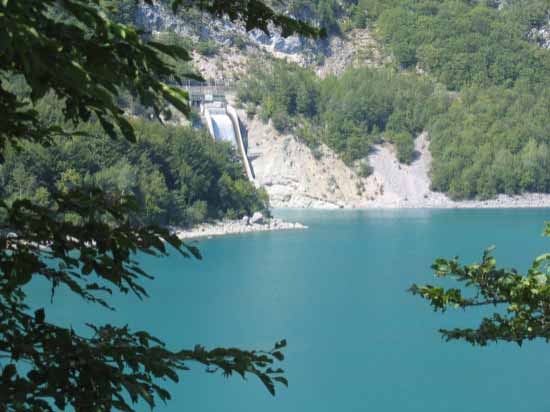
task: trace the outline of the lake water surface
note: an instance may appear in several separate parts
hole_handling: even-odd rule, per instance
[[[550,412],[550,346],[542,342],[528,343],[521,348],[510,344],[492,345],[486,348],[475,348],[462,343],[444,343],[436,331],[440,327],[475,324],[475,314],[451,313],[446,316],[434,313],[426,303],[406,292],[411,283],[435,282],[430,267],[435,258],[458,255],[467,263],[478,261],[484,248],[494,243],[499,264],[525,270],[533,258],[550,250],[550,239],[541,238],[543,221],[550,219],[550,210],[396,210],[392,211],[278,211],[275,215],[310,225],[309,230],[251,234],[200,241],[204,261],[193,261],[173,256],[168,259],[143,259],[144,266],[158,278],[146,284],[152,298],[142,302],[132,297],[116,297],[117,312],[111,313],[91,305],[84,305],[63,293],[58,294],[53,306],[47,304],[49,293],[45,288],[33,291],[36,304],[46,305],[48,318],[79,328],[83,322],[95,321],[129,325],[135,329],[146,329],[163,338],[174,349],[202,344],[209,346],[237,346],[249,348],[269,348],[276,340],[288,339],[287,358],[282,365],[290,382],[289,388],[280,387],[274,399],[253,376],[246,383],[236,376],[228,380],[218,375],[204,374],[202,366],[194,365],[192,372],[183,375],[180,385],[167,385],[173,395],[173,401],[157,411],[314,412],[356,411],[391,412],[419,411],[426,412],[510,412],[515,411]]]

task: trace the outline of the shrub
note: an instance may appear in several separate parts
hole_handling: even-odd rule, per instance
[[[219,46],[214,42],[210,40],[201,40],[196,43],[196,45],[195,50],[200,54],[206,57],[211,57],[215,55],[219,52]]]
[[[357,174],[361,177],[365,178],[369,176],[373,173],[373,168],[369,163],[365,161],[362,161],[358,163]]]
[[[413,137],[410,133],[406,132],[401,132],[393,135],[391,139],[395,145],[396,150],[398,159],[400,163],[410,164],[414,160],[414,156],[415,150]]]
[[[290,119],[288,115],[284,112],[282,111],[278,111],[273,114],[271,118],[273,127],[277,130],[277,131],[282,133],[290,130]]]

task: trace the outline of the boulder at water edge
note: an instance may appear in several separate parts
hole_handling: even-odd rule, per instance
[[[262,224],[264,221],[264,217],[262,213],[260,212],[255,212],[249,221],[252,224]]]

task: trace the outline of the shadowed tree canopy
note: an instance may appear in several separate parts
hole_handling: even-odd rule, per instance
[[[10,203],[0,198],[0,411],[33,411],[76,410],[80,412],[133,411],[136,402],[145,401],[152,409],[158,400],[169,400],[170,394],[160,386],[162,380],[178,381],[180,372],[187,370],[191,361],[205,364],[208,372],[221,371],[225,376],[255,374],[273,395],[276,382],[287,384],[281,369],[272,366],[283,359],[284,339],[267,351],[220,348],[208,350],[199,345],[191,349],[169,350],[161,340],[144,331],[133,332],[126,327],[89,325],[89,334],[82,336],[72,330],[50,323],[44,309],[31,310],[23,287],[36,277],[50,281],[53,299],[56,288],[62,286],[89,302],[112,308],[108,295],[115,290],[145,298],[147,293],[141,282],[153,277],[141,269],[135,259],[137,252],[164,257],[172,250],[184,256],[200,258],[199,250],[183,243],[165,229],[154,225],[143,225],[131,217],[140,213],[134,198],[91,188],[75,188],[55,194],[52,207],[38,206],[23,198]],[[134,27],[112,20],[110,10],[118,2],[97,0],[0,0],[0,159],[7,148],[16,148],[28,141],[46,145],[59,136],[70,138],[73,134],[61,125],[42,122],[33,106],[49,92],[62,102],[64,119],[77,125],[95,118],[112,138],[122,136],[131,141],[135,140],[134,130],[116,101],[122,92],[130,93],[159,117],[168,104],[183,112],[188,113],[187,95],[168,79],[178,79],[166,58],[189,60],[189,53],[182,47],[150,41]],[[198,8],[215,16],[243,22],[247,29],[278,27],[285,36],[294,33],[313,36],[320,34],[316,29],[278,13],[256,0],[180,1],[172,1],[173,10],[184,14],[187,8]],[[13,79],[24,80],[28,93],[16,93],[9,88]]]
[[[477,327],[469,328],[441,329],[440,332],[446,340],[464,340],[473,345],[484,346],[491,342],[503,341],[516,343],[521,346],[523,342],[540,338],[550,342],[550,253],[543,254],[535,259],[525,275],[520,274],[514,269],[497,268],[496,259],[491,255],[492,247],[484,252],[481,263],[463,266],[456,257],[450,260],[438,259],[432,267],[438,278],[447,278],[458,283],[461,287],[447,288],[432,285],[412,286],[410,291],[428,301],[435,311],[445,312],[449,308],[464,309],[482,307],[488,315],[484,316]],[[544,234],[550,237],[550,223],[547,222]]]

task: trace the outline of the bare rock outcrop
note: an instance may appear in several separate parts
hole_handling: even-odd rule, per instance
[[[430,190],[429,172],[431,164],[431,156],[428,149],[428,137],[426,133],[421,134],[415,141],[417,157],[409,166],[398,162],[393,146],[389,144],[376,146],[368,160],[373,170],[372,174],[366,178],[359,176],[354,169],[348,166],[328,147],[321,145],[316,153],[292,135],[282,135],[256,118],[248,123],[249,149],[256,177],[256,185],[265,187],[270,196],[273,207],[310,208],[383,208],[406,207],[444,207],[451,202],[445,195]]]
[[[292,135],[279,134],[271,125],[262,123],[257,117],[252,120],[246,122],[249,141],[249,154],[256,177],[256,184],[265,188],[270,196],[271,204],[275,207],[308,208],[332,208],[357,207],[364,204],[368,197],[366,193],[377,191],[376,181],[362,178],[352,169],[345,165],[332,150],[322,144],[315,152]],[[241,112],[241,119],[245,118]]]
[[[384,55],[381,51],[381,47],[372,35],[369,29],[353,29],[343,37],[331,37],[326,53],[327,55],[322,63],[316,70],[317,75],[322,78],[330,74],[340,76],[348,67],[360,67],[369,66],[378,67],[390,62],[391,58]]]
[[[429,149],[428,133],[422,133],[415,139],[415,160],[409,165],[399,163],[396,156],[394,147],[389,144],[377,145],[369,157],[369,163],[374,170],[369,179],[375,179],[382,184],[382,192],[378,194],[374,203],[380,207],[420,207],[441,206],[450,200],[444,195],[430,190],[430,180],[429,176],[432,158]]]
[[[255,212],[249,220],[249,223],[252,224],[262,224],[264,221],[264,217],[262,213],[260,212]]]
[[[550,17],[549,15],[547,23],[539,27],[535,27],[529,32],[528,36],[531,40],[535,42],[541,47],[546,49],[550,49]]]

